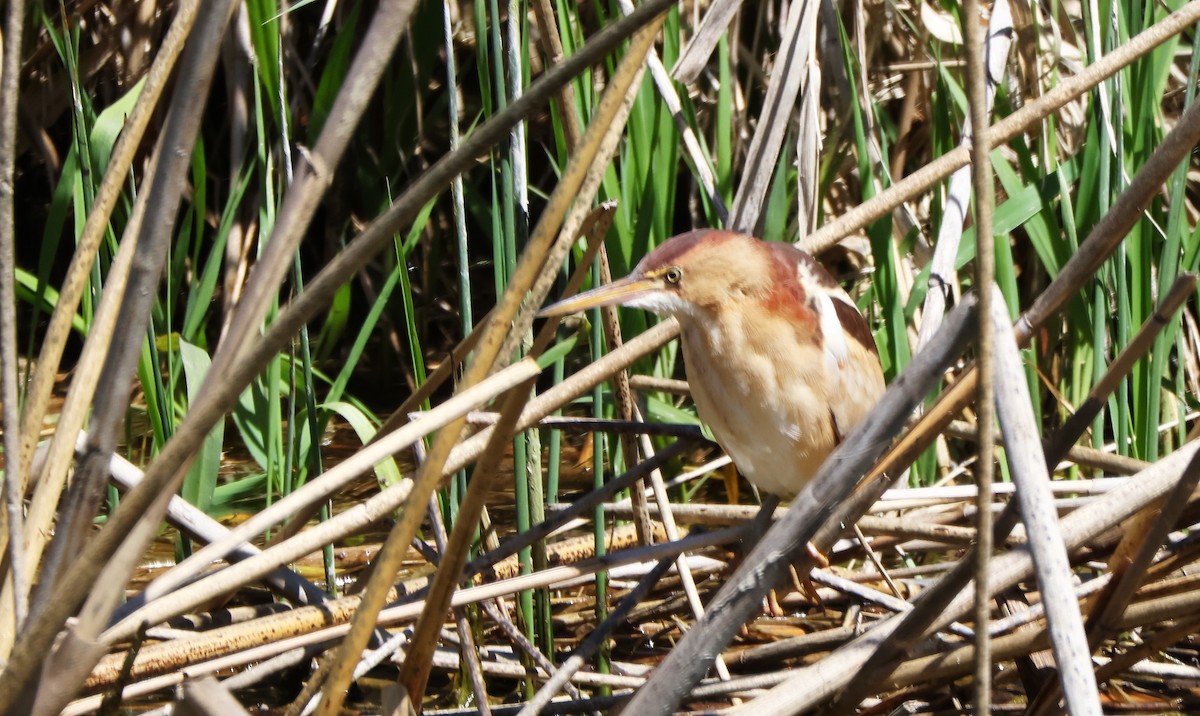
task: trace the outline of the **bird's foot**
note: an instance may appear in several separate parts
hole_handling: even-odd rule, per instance
[[[813,560],[816,567],[822,569],[829,567],[830,563],[827,557],[811,542],[806,542],[805,547],[808,554]]]
[[[762,607],[762,611],[765,616],[777,618],[783,617],[787,613],[780,603],[776,590],[773,589],[768,591],[763,600]]]
[[[789,571],[793,585],[797,592],[808,598],[812,603],[822,610],[826,607],[820,597],[816,588],[811,579],[807,577],[801,578],[793,566],[789,566]],[[829,562],[825,561],[821,568],[827,567]],[[811,542],[808,547],[812,547]]]

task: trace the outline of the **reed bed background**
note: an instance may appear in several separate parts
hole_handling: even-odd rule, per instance
[[[201,713],[252,708],[400,713],[407,700],[428,712],[706,712],[935,713],[962,709],[1189,712],[1200,682],[1193,526],[1198,382],[1196,112],[1198,2],[1025,4],[738,2],[299,2],[196,0],[38,4],[7,0],[0,96],[0,379],[4,432],[3,590],[0,594],[0,713],[111,713],[174,701]],[[638,311],[606,311],[561,325],[533,320],[544,301],[624,274],[658,242],[694,227],[725,227],[812,250],[847,287],[872,326],[891,389],[877,412],[751,553],[754,496],[707,440],[688,397],[672,324]],[[772,617],[758,611],[770,586],[782,601]],[[964,41],[964,22],[981,18],[981,42]],[[996,397],[996,410],[973,401],[977,382]],[[813,566],[806,541],[826,551],[832,566]],[[145,574],[150,554],[171,563]]]

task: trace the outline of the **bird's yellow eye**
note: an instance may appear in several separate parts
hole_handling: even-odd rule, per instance
[[[671,267],[664,272],[663,277],[668,284],[678,284],[682,278],[683,273],[681,269],[677,267]]]

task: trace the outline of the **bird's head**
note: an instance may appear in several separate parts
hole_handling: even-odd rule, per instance
[[[544,317],[565,315],[600,306],[617,305],[640,308],[662,314],[703,319],[705,315],[748,298],[754,298],[766,302],[779,287],[790,283],[778,274],[781,268],[795,277],[796,267],[779,267],[770,245],[751,237],[727,231],[697,230],[677,236],[663,243],[645,257],[628,276],[544,308],[539,315]]]

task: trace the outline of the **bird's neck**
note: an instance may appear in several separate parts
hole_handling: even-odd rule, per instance
[[[704,315],[685,314],[676,316],[681,326],[681,338],[685,345],[696,350],[701,350],[716,362],[737,359],[739,351],[737,336],[742,333],[741,326],[728,325],[728,319],[719,312],[705,312]]]

